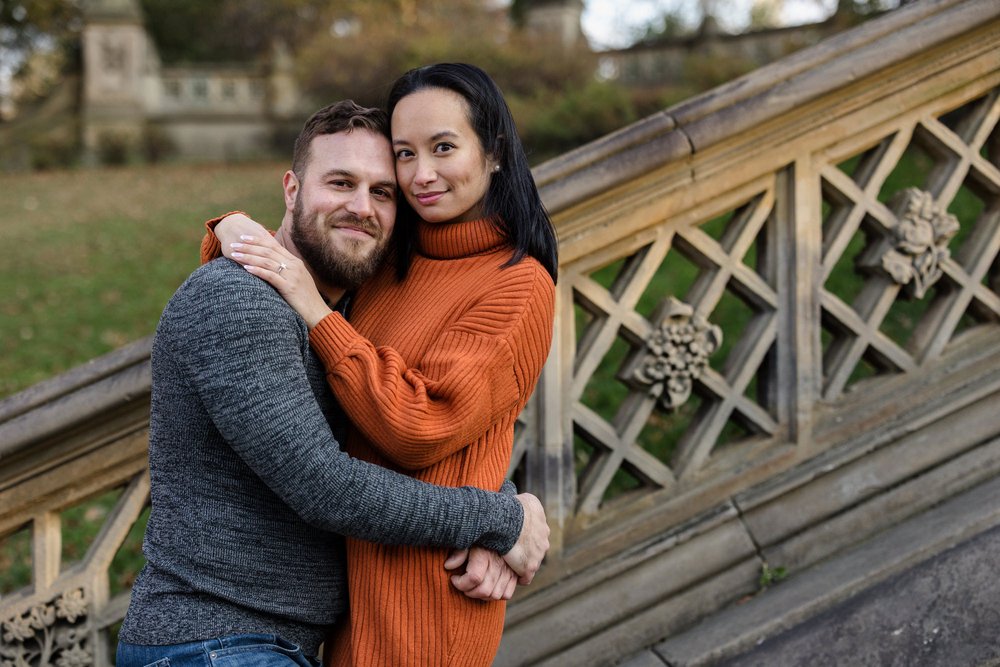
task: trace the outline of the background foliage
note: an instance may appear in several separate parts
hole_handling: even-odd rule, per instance
[[[347,96],[367,105],[380,105],[391,82],[406,69],[431,62],[462,60],[480,65],[495,78],[507,97],[533,161],[537,163],[606,134],[655,111],[747,72],[751,64],[702,53],[693,56],[680,77],[658,87],[632,88],[598,77],[597,57],[583,41],[568,49],[556,40],[531,34],[523,25],[527,9],[550,0],[513,0],[508,6],[484,0],[216,0],[137,0],[164,64],[247,62],[265,62],[276,40],[290,47],[305,91],[316,107]],[[0,0],[0,66],[15,70],[14,95],[24,117],[42,115],[44,98],[79,73],[81,65],[78,42],[87,0]],[[673,0],[656,4],[660,12],[643,25],[632,27],[631,36],[636,44],[691,36],[711,9],[728,15],[733,6],[722,0]],[[54,132],[51,122],[23,132],[32,134],[31,167],[44,168],[73,163],[78,144],[69,121],[65,132]],[[843,0],[836,15],[845,26],[898,0]],[[775,19],[772,3],[760,2],[747,18],[750,27],[769,27]],[[154,140],[144,157],[152,162],[165,156]]]
[[[302,0],[139,0],[147,27],[165,64],[265,61],[273,42],[281,41],[291,49],[305,94],[318,106],[347,96],[367,105],[380,105],[391,82],[406,69],[431,62],[462,61],[475,63],[490,73],[505,92],[533,161],[539,162],[612,131],[668,103],[718,83],[718,79],[693,69],[695,77],[668,90],[637,91],[597,77],[597,58],[582,39],[576,47],[567,47],[550,38],[537,37],[510,20],[508,15],[522,16],[530,1],[520,0],[513,7],[495,6],[482,0]],[[41,102],[62,81],[80,72],[79,33],[82,27],[84,0],[0,1],[0,55],[13,53],[16,67],[15,91],[19,106],[25,109]],[[38,131],[46,145],[35,147],[33,165],[38,169],[66,163],[73,143],[63,136],[54,147],[51,129]]]

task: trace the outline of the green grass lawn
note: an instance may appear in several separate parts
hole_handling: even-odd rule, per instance
[[[180,283],[196,267],[203,220],[234,208],[243,208],[264,221],[278,222],[283,211],[280,183],[284,162],[230,166],[178,165],[0,175],[0,376],[1,398],[152,333],[163,306]]]

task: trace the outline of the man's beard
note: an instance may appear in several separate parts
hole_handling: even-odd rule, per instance
[[[375,222],[363,220],[352,214],[346,213],[326,222],[322,229],[317,223],[318,213],[305,218],[301,195],[295,203],[292,214],[291,238],[302,258],[319,280],[331,286],[354,290],[370,278],[379,267],[388,247],[383,231]],[[377,245],[365,256],[359,254],[362,241],[348,240],[348,249],[342,250],[334,247],[327,235],[327,228],[330,224],[337,226],[347,225],[358,227],[372,234]]]

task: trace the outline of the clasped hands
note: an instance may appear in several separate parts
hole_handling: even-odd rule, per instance
[[[549,547],[549,529],[542,506],[538,498],[528,492],[514,496],[521,503],[523,510],[523,521],[520,535],[513,548],[502,556],[494,552],[478,547],[453,551],[445,563],[445,569],[454,570],[465,564],[465,572],[451,575],[451,584],[470,598],[485,600],[510,600],[518,583],[529,584],[538,570]]]

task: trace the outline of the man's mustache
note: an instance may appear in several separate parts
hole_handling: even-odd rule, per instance
[[[332,227],[352,227],[360,229],[377,239],[381,239],[383,235],[383,229],[371,219],[361,218],[354,214],[346,213],[340,215],[331,221]]]

